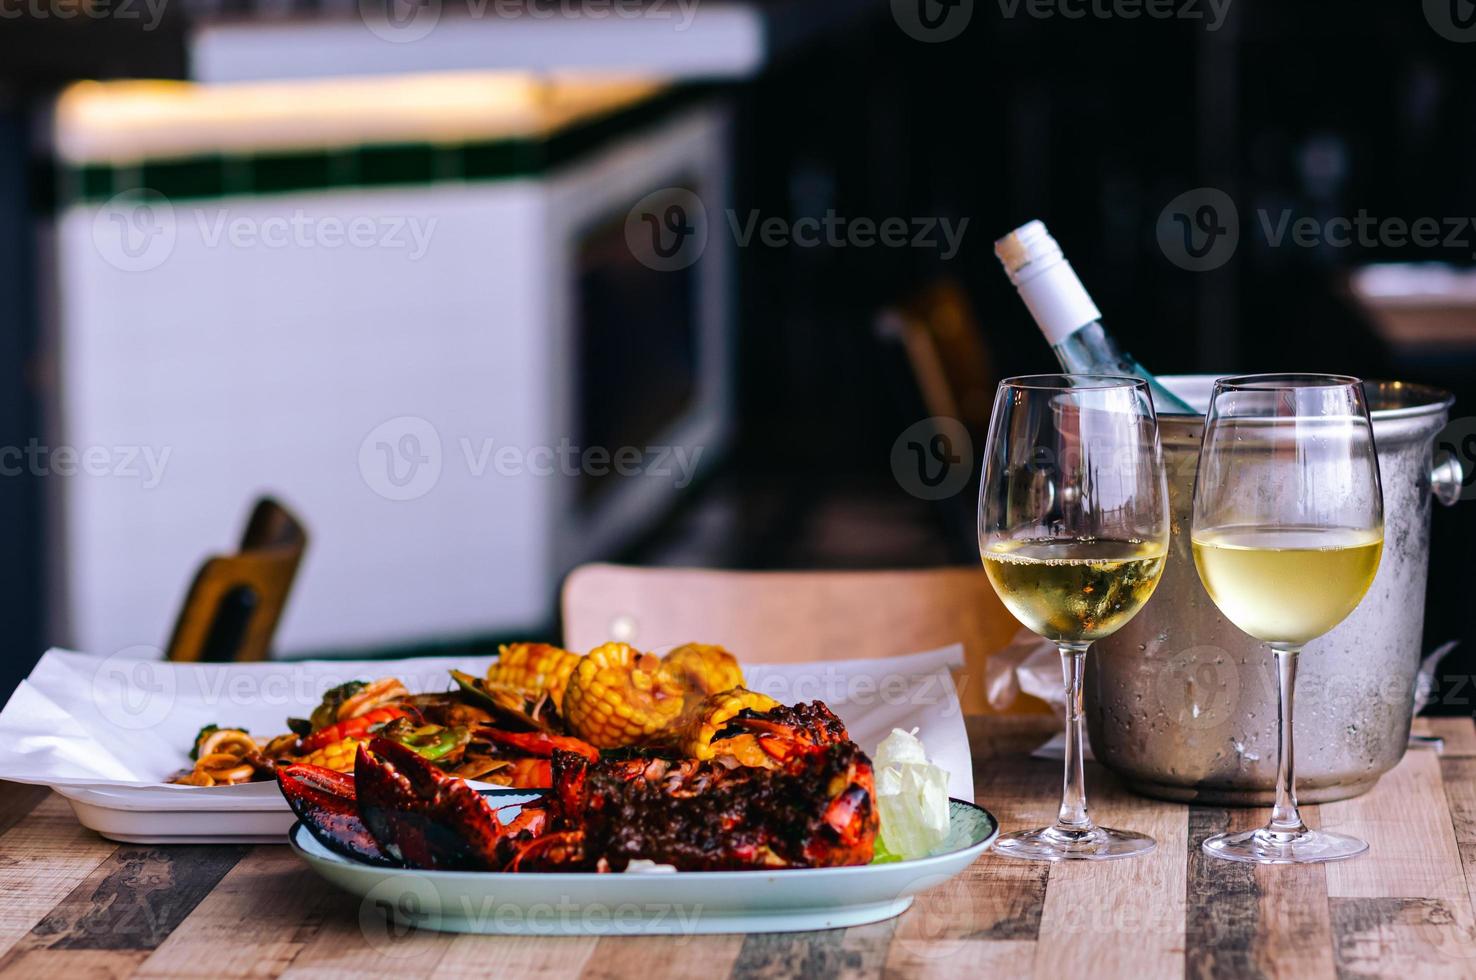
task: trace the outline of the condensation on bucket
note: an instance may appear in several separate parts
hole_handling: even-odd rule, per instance
[[[1159,418],[1173,519],[1169,558],[1159,588],[1141,613],[1114,636],[1096,643],[1088,660],[1084,703],[1094,756],[1138,791],[1162,798],[1237,805],[1268,805],[1274,795],[1277,755],[1277,694],[1273,659],[1268,650],[1227,622],[1202,588],[1189,548],[1193,484],[1203,426],[1202,416],[1166,415]],[[1407,745],[1419,662],[1428,567],[1433,439],[1447,421],[1452,396],[1437,389],[1396,382],[1366,382],[1383,483],[1386,543],[1379,572],[1365,600],[1342,625],[1306,647],[1298,669],[1295,728],[1298,796],[1309,803],[1342,799],[1364,792],[1401,759]],[[1214,375],[1159,378],[1197,408],[1207,406]]]

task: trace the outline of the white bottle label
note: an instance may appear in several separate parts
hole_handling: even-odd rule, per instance
[[[1101,314],[1068,262],[1061,260],[1018,286],[1018,292],[1050,344],[1056,346],[1072,333],[1088,323],[1101,319]]]

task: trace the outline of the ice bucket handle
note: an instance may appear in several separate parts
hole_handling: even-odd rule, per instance
[[[1461,500],[1469,479],[1461,460],[1455,455],[1447,451],[1441,451],[1436,456],[1431,473],[1431,487],[1433,495],[1442,505],[1451,506]]]

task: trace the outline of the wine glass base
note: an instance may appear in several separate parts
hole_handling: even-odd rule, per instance
[[[1247,863],[1270,864],[1294,864],[1328,862],[1356,857],[1369,849],[1367,843],[1355,837],[1320,831],[1281,832],[1261,828],[1253,831],[1212,835],[1203,842],[1202,849],[1208,855],[1221,859]]]
[[[1085,831],[1070,831],[1056,826],[1033,830],[1016,832],[1001,836],[994,845],[994,853],[1015,859],[1040,861],[1091,860],[1099,861],[1131,857],[1148,853],[1155,849],[1156,841],[1151,837],[1134,832],[1095,827]]]

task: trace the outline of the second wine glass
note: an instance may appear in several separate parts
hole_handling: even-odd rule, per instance
[[[1005,856],[1037,860],[1100,860],[1144,854],[1156,846],[1151,836],[1096,826],[1088,813],[1083,768],[1082,687],[1085,654],[1093,641],[1110,635],[1127,623],[1150,598],[1162,574],[1169,537],[1167,494],[1155,413],[1147,384],[1136,378],[1080,375],[1041,375],[1006,379],[998,389],[991,420],[980,491],[979,546],[985,569],[1006,607],[1032,631],[1055,642],[1060,650],[1066,697],[1066,754],[1062,796],[1056,822],[1048,827],[1001,836],[994,850]]]
[[[1276,794],[1269,824],[1254,831],[1216,834],[1203,841],[1203,851],[1217,858],[1252,863],[1307,863],[1353,858],[1367,850],[1366,843],[1355,837],[1307,828],[1298,810],[1294,769],[1293,708],[1298,657],[1304,645],[1333,629],[1356,608],[1372,584],[1380,563],[1383,541],[1382,493],[1376,448],[1361,381],[1353,377],[1304,374],[1267,374],[1217,380],[1202,445],[1194,493],[1192,539],[1195,562],[1206,592],[1230,622],[1274,651],[1279,695],[1279,757]]]

